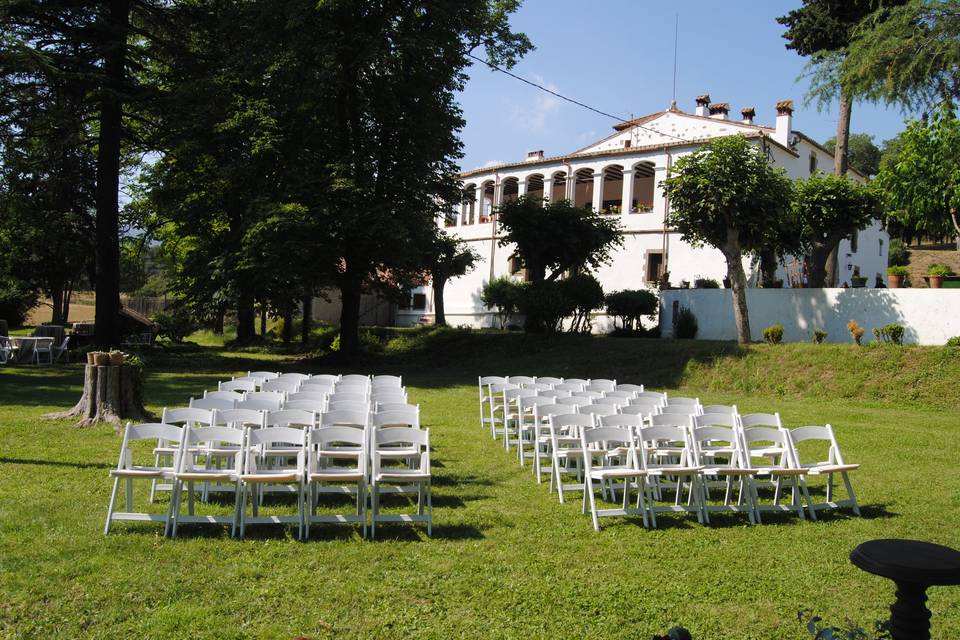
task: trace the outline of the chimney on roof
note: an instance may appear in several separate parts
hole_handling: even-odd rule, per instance
[[[755,109],[752,107],[746,107],[741,109],[742,123],[747,124],[752,124],[755,116]]]
[[[526,160],[528,162],[533,162],[538,161],[543,159],[544,155],[544,150],[536,150],[534,151],[530,151],[527,153]]]
[[[715,103],[709,106],[709,113],[711,118],[722,120],[727,120],[729,111],[729,104],[724,102],[719,103]]]
[[[697,97],[696,102],[697,107],[696,108],[695,114],[699,116],[707,116],[707,112],[708,106],[710,102],[710,98],[709,94],[705,94]]]
[[[773,136],[774,140],[785,146],[789,147],[792,134],[792,124],[793,100],[783,100],[776,103],[777,114],[775,131]]]

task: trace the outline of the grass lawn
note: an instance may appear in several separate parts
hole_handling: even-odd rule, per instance
[[[252,527],[245,541],[233,540],[221,528],[184,526],[179,540],[164,540],[157,525],[119,522],[107,538],[101,532],[120,440],[109,426],[78,431],[69,422],[41,420],[43,413],[70,406],[80,394],[81,367],[0,368],[0,637],[211,638],[586,637],[647,638],[676,624],[690,628],[695,639],[808,638],[794,617],[806,606],[837,625],[848,618],[866,627],[886,616],[894,585],[851,566],[847,555],[860,541],[889,537],[919,538],[960,548],[960,476],[957,472],[957,392],[937,403],[874,393],[872,353],[839,347],[756,348],[739,354],[729,345],[574,337],[474,336],[456,334],[426,345],[414,339],[348,369],[402,373],[413,402],[419,402],[434,445],[434,537],[409,526],[385,526],[373,543],[349,527],[315,527],[312,541],[300,543],[279,527]],[[705,403],[737,403],[742,412],[779,410],[789,425],[833,423],[848,460],[863,463],[853,480],[865,517],[826,513],[817,524],[765,513],[765,524],[750,528],[742,517],[713,516],[713,526],[699,526],[691,516],[662,515],[659,530],[644,530],[637,519],[606,519],[598,535],[575,498],[564,505],[477,426],[477,374],[553,373],[648,383],[699,395]],[[178,354],[148,355],[147,401],[151,409],[180,405],[221,378],[253,368],[327,372],[335,367],[324,361],[296,361],[297,355],[232,352],[213,346]],[[934,638],[960,637],[960,588],[934,588],[929,591]],[[932,360],[939,368],[930,377],[954,373],[957,361],[912,348],[890,354],[902,367],[889,376],[905,376],[903,362]],[[848,375],[836,367],[856,357],[860,383],[839,379],[843,398],[823,389],[823,380]]]

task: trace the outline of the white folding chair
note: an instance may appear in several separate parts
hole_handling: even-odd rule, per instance
[[[198,408],[178,408],[170,409],[165,407],[162,411],[160,423],[178,426],[210,426],[214,424],[214,411]],[[178,452],[180,443],[174,444],[158,439],[154,452],[155,456],[155,466],[167,466],[172,465],[173,458]],[[151,484],[150,501],[154,501],[157,491],[170,491],[173,487],[172,483],[161,482],[162,478],[154,478]]]
[[[503,436],[504,449],[509,453],[512,445],[519,445],[520,430],[523,414],[520,404],[523,398],[533,399],[538,395],[536,390],[524,388],[506,389],[502,392],[502,402],[504,407]]]
[[[592,404],[591,399],[577,396],[556,398],[556,403],[573,407],[577,407],[586,406]],[[576,413],[576,411],[571,411],[571,413]]]
[[[488,385],[487,398],[489,407],[488,414],[490,418],[489,422],[491,431],[491,435],[494,440],[504,432],[505,426],[504,425],[508,408],[504,403],[504,397],[503,395],[506,390],[519,389],[518,385],[506,383],[492,383]]]
[[[600,404],[613,405],[619,407],[629,406],[631,399],[627,397],[610,395],[610,393],[619,393],[617,392],[606,393],[602,398],[597,398],[590,404]]]
[[[593,400],[594,399],[598,399],[603,397],[603,392],[599,391],[589,390],[582,391],[572,392],[573,397],[585,398]]]
[[[264,426],[265,411],[249,409],[239,409],[235,408],[233,409],[216,411],[214,417],[217,426],[230,426],[234,428],[242,430],[248,427],[259,428]]]
[[[614,404],[590,404],[588,405],[584,405],[580,407],[579,413],[584,414],[589,414],[599,418],[601,416],[614,415],[619,413],[619,407]]]
[[[205,397],[203,398],[190,398],[189,407],[208,410],[224,410],[236,408],[235,407],[237,401],[233,399],[225,399],[210,397]]]
[[[134,512],[133,480],[149,479],[153,485],[160,480],[169,482],[176,470],[179,460],[180,446],[184,431],[182,427],[158,423],[136,424],[126,423],[117,467],[109,472],[110,477],[114,479],[104,530],[105,535],[109,533],[112,522],[121,520],[138,521],[165,522],[165,534],[170,518],[170,510],[163,514],[143,512]],[[136,465],[132,443],[146,440],[166,442],[172,447],[176,453],[161,465],[156,457],[153,465]],[[121,480],[125,485],[125,509],[121,512],[114,511]]]
[[[265,412],[264,427],[294,427],[304,429],[314,427],[317,423],[317,415],[315,411],[288,408],[270,411]]]
[[[568,391],[572,393],[577,392],[583,391],[586,385],[579,382],[564,381],[563,383],[555,384],[553,388],[554,391]]]
[[[657,404],[635,403],[632,401],[629,405],[620,407],[620,412],[623,414],[640,416],[645,419],[650,416],[659,414],[661,405]]]
[[[310,375],[301,373],[293,372],[289,372],[285,373],[281,373],[277,379],[292,380],[296,380],[302,383],[310,379],[311,377]]]
[[[650,404],[655,403],[664,406],[667,404],[667,394],[665,393],[649,391],[636,392],[635,398],[632,403],[641,404]]]
[[[402,380],[402,376],[388,375],[374,375],[372,379],[372,384],[375,388],[379,386],[388,387],[401,388],[403,387]]]
[[[371,537],[375,536],[377,523],[390,522],[427,522],[427,535],[432,535],[432,502],[429,433],[429,429],[417,429],[406,427],[392,427],[373,431],[371,481],[372,512],[371,517]],[[380,498],[384,485],[416,485],[418,490],[416,514],[382,514],[380,510]],[[384,464],[388,459],[383,455],[398,447],[417,447],[419,451],[418,464],[413,467],[389,467]]]
[[[556,488],[560,502],[565,503],[564,492],[583,490],[584,486],[582,482],[583,476],[580,430],[593,428],[595,424],[594,416],[589,414],[578,414],[551,415],[549,419],[549,425],[551,453],[551,478],[550,491]],[[563,475],[575,475],[577,482],[564,484]]]
[[[627,390],[616,390],[612,391],[608,391],[603,393],[603,398],[617,398],[625,400],[622,404],[629,404],[628,400],[634,399],[636,392]]]
[[[243,471],[240,476],[243,494],[240,505],[239,529],[241,539],[245,536],[246,524],[296,524],[298,540],[303,538],[305,457],[306,453],[307,430],[286,426],[268,426],[260,429],[247,429]],[[297,497],[297,515],[260,515],[259,510],[262,505],[261,497],[268,485],[274,487],[276,492],[295,493]],[[248,501],[251,503],[251,517],[246,514]],[[265,466],[264,461],[273,461]]]
[[[578,412],[579,407],[574,405],[555,404],[535,405],[533,409],[534,413],[535,437],[536,440],[533,471],[538,484],[542,483],[542,477],[543,473],[552,474],[552,466],[543,464],[543,460],[552,460],[552,442],[550,432],[549,423],[551,416],[574,414]]]
[[[268,392],[272,391],[284,393],[285,394],[294,393],[298,391],[301,385],[300,380],[294,379],[277,378],[275,379],[265,380],[260,387],[261,392]]]
[[[317,380],[315,377],[301,382],[299,392],[321,393],[329,395],[333,393],[336,385],[332,382],[324,380]]]
[[[701,468],[693,459],[689,430],[689,418],[668,414],[651,416],[652,425],[637,429],[637,438],[649,482],[651,481],[652,499],[649,508],[651,525],[656,527],[656,514],[667,512],[694,513],[701,524],[705,522],[700,472]],[[669,480],[675,493],[674,504],[657,505],[656,500],[664,500],[663,493]],[[682,490],[685,485],[688,489],[688,499],[685,505],[682,500]]]
[[[748,465],[756,469],[754,485],[756,512],[759,521],[763,512],[793,512],[805,520],[804,501],[800,495],[808,495],[805,479],[806,471],[795,466],[792,458],[791,447],[786,430],[779,426],[779,414],[751,414],[740,419],[748,418],[748,426],[740,428],[740,435]],[[769,485],[773,490],[772,502],[763,503],[758,489],[762,484]],[[780,499],[785,482],[791,489],[791,497],[790,504],[781,504]]]
[[[591,379],[587,385],[585,390],[604,392],[615,391],[617,384],[616,380],[606,379]]]
[[[251,392],[247,393],[242,401],[237,403],[237,408],[252,409],[266,411],[275,411],[280,409],[285,399],[283,392],[266,391],[268,392]]]
[[[617,384],[615,390],[618,391],[626,391],[635,394],[644,392],[644,385],[640,385],[625,383]]]
[[[589,429],[581,429],[580,433],[585,485],[583,500],[583,512],[587,513],[588,503],[595,531],[600,531],[599,517],[641,515],[644,527],[649,527],[646,497],[649,491],[645,480],[646,474],[637,452],[633,435],[633,429],[629,426],[600,426]],[[599,483],[606,493],[605,484],[610,483],[611,494],[615,499],[616,491],[613,485],[617,481],[622,481],[622,505],[618,508],[597,508],[595,483]],[[637,503],[634,508],[630,502],[631,480],[637,486]]]
[[[690,415],[699,415],[703,413],[699,398],[685,397],[670,397],[668,396],[664,407],[661,413],[678,413],[685,409]]]
[[[335,385],[340,379],[340,375],[330,374],[312,374],[310,380],[310,384],[319,383],[328,383],[331,385]]]
[[[308,436],[308,462],[306,476],[307,507],[304,520],[305,526],[305,537],[309,539],[311,523],[361,523],[363,538],[367,535],[367,512],[369,440],[366,430],[352,426],[329,426],[311,430]],[[355,513],[317,513],[320,493],[356,494],[356,504]]]
[[[283,403],[282,409],[291,409],[309,411],[319,414],[326,410],[327,406],[325,399],[319,399],[299,398],[297,399],[289,399]]]
[[[342,401],[329,401],[327,407],[328,412],[340,411],[369,412],[371,408],[370,402],[362,401],[340,400]]]
[[[380,428],[400,426],[404,426],[414,428],[420,428],[420,412],[419,405],[412,405],[406,404],[395,406],[375,412],[372,416],[372,423],[375,428]]]
[[[246,377],[258,380],[262,382],[279,378],[279,372],[259,371],[248,372]]]
[[[538,383],[545,384],[553,386],[564,382],[563,378],[560,378],[548,376],[538,376],[536,379]]]
[[[303,386],[301,386],[301,391],[288,394],[286,399],[287,401],[298,400],[309,400],[322,402],[326,402],[329,396],[327,393],[320,391],[305,391]]]
[[[231,427],[216,426],[192,428],[186,425],[180,452],[178,470],[172,475],[173,483],[170,535],[176,537],[179,525],[187,523],[222,524],[231,526],[231,536],[235,536],[238,523],[241,494],[240,474],[243,467],[243,447],[245,440],[245,432]],[[232,516],[210,515],[196,515],[194,486],[197,482],[204,483],[232,484],[234,488],[234,512]],[[233,453],[234,459],[231,464],[224,468],[210,467],[208,458],[210,453],[226,444]],[[185,483],[188,503],[186,515],[181,513],[184,485]],[[199,461],[200,456],[206,459],[202,466]]]
[[[537,440],[539,433],[539,427],[536,410],[537,407],[556,405],[554,398],[538,396],[516,398],[519,419],[518,423],[517,442],[518,459],[520,466],[524,466],[526,459],[532,459],[536,458]]]
[[[405,403],[409,400],[405,392],[399,390],[389,391],[378,391],[375,389],[371,396],[371,401],[374,403],[389,402],[398,403]]]
[[[415,407],[419,415],[419,404],[412,404],[405,402],[376,402],[373,408],[375,413],[380,412],[399,410],[403,410],[407,407]]]
[[[734,415],[723,413],[694,416],[691,431],[691,444],[694,463],[702,468],[700,472],[704,501],[703,509],[705,519],[709,524],[709,514],[719,512],[747,513],[750,524],[757,524],[760,518],[756,508],[756,490],[754,484],[755,470],[751,466],[740,437],[738,421]],[[718,483],[725,489],[722,505],[710,504],[709,487]],[[738,498],[736,503],[732,502],[733,485],[736,480],[738,486]]]
[[[518,375],[519,376],[507,376],[507,383],[523,387],[527,385],[531,385],[536,383],[537,381],[535,377]]]
[[[808,502],[808,507],[812,518],[816,520],[815,511],[831,508],[850,507],[855,515],[861,515],[854,490],[849,478],[849,473],[859,468],[859,464],[845,463],[831,424],[820,426],[807,426],[786,430],[795,466],[805,470],[807,478],[818,476],[826,476],[825,502],[812,502],[808,492],[805,496]],[[847,493],[847,500],[836,500],[834,494],[834,476],[839,472]],[[825,455],[820,451],[812,452],[810,456],[801,453],[800,444],[819,442],[828,448]],[[814,454],[822,460],[812,462],[808,461]]]
[[[734,416],[738,415],[738,410],[736,405],[725,405],[716,404],[712,405],[706,405],[701,407],[702,415],[717,414],[724,414]]]
[[[71,336],[67,335],[59,346],[53,346],[53,363],[58,362],[62,357],[66,356],[66,362],[69,363],[69,344]]]
[[[586,387],[591,381],[587,379],[573,378],[564,378],[564,384],[577,384],[581,386],[581,389],[585,389]]]
[[[488,415],[488,411],[493,405],[493,400],[490,396],[490,385],[496,384],[501,385],[506,384],[506,378],[498,376],[478,376],[479,416],[481,429],[492,424],[493,420],[492,416]]]
[[[552,390],[538,391],[538,397],[554,398],[554,399],[566,397],[571,397],[571,391],[567,390],[562,390],[550,389]]]
[[[371,397],[369,393],[358,391],[354,392],[337,390],[335,393],[328,396],[328,402],[350,401],[357,402],[370,402]]]
[[[38,366],[42,364],[41,359],[41,355],[45,355],[47,358],[47,364],[54,364],[53,345],[54,338],[41,337],[41,338],[36,339],[32,355],[32,358]]]
[[[238,402],[242,400],[244,396],[244,393],[240,391],[234,391],[230,390],[222,391],[204,391],[203,398],[218,399],[227,400],[233,402]]]

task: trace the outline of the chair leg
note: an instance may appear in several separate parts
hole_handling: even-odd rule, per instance
[[[110,499],[108,506],[108,511],[104,531],[104,535],[108,534],[111,526],[114,507],[119,486],[120,478],[116,477],[114,481]]]
[[[371,494],[372,511],[371,520],[371,539],[375,539],[376,523],[379,512],[379,485],[375,482],[372,487]]]
[[[598,532],[600,531],[599,522],[595,500],[594,489],[592,479],[589,474],[586,474],[584,492],[589,495],[589,502],[593,526],[594,530]],[[584,506],[586,506],[586,497],[585,495]]]
[[[243,537],[243,523],[245,515],[245,508],[242,502],[243,498],[242,494],[245,489],[241,486],[241,482],[238,480],[235,485],[234,515],[231,530],[231,538],[236,537],[238,521],[240,522],[241,538]]]

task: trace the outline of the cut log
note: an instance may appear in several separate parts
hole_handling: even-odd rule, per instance
[[[70,411],[47,414],[45,418],[52,419],[79,418],[78,427],[92,426],[100,422],[110,422],[119,431],[122,420],[145,422],[157,420],[143,407],[143,387],[140,368],[127,364],[116,366],[101,366],[89,364],[85,366],[82,397]]]

